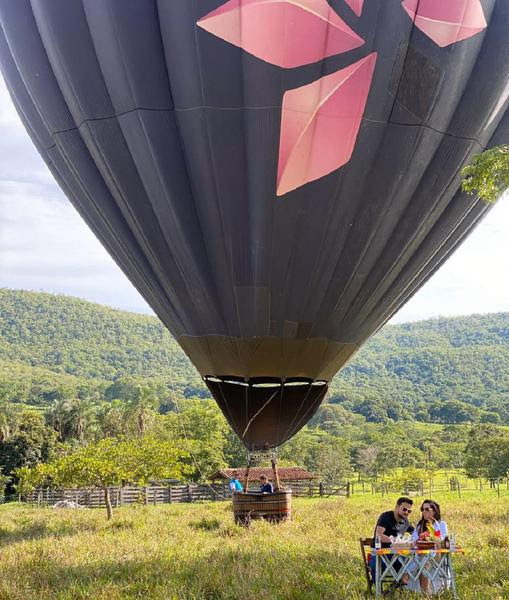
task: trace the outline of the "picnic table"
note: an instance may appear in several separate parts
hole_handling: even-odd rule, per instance
[[[424,573],[430,581],[432,589],[450,589],[454,598],[457,598],[453,560],[453,555],[463,553],[463,549],[403,549],[383,548],[377,550],[372,548],[371,553],[376,556],[375,579],[375,597],[380,597],[382,593],[382,582],[389,580],[399,583],[404,575],[408,575],[410,581],[418,584],[420,575]],[[401,566],[397,571],[396,563],[399,559]]]

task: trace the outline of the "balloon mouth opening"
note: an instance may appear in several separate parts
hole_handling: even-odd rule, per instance
[[[328,382],[324,380],[315,380],[301,376],[286,378],[272,376],[245,378],[239,376],[219,375],[205,375],[204,381],[226,418],[245,447],[250,451],[266,450],[279,446],[291,437],[305,425],[317,410],[328,389]]]
[[[227,384],[245,387],[274,389],[282,387],[287,388],[305,386],[319,387],[325,386],[329,383],[324,380],[315,380],[308,378],[293,377],[284,379],[269,377],[258,377],[247,379],[248,380],[234,376],[217,376],[207,375],[203,377],[205,382],[220,384]]]

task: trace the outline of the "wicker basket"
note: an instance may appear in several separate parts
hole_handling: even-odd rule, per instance
[[[291,519],[291,504],[292,494],[291,490],[281,490],[270,494],[263,494],[252,492],[246,492],[234,493],[232,498],[235,521],[240,524],[248,524],[254,519],[264,519],[273,522],[277,522]]]

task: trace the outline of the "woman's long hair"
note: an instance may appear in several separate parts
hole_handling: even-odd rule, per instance
[[[423,505],[428,504],[433,510],[433,519],[439,522],[441,521],[441,513],[439,504],[437,502],[430,499],[427,499],[422,502],[420,509],[422,514]],[[433,526],[433,521],[430,521],[422,516],[420,520],[417,524],[417,530],[419,534],[426,530],[428,524]]]

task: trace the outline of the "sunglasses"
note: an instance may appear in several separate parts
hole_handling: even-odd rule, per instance
[[[435,510],[431,507],[425,507],[421,508],[421,510],[422,512],[427,511],[433,511]]]
[[[402,508],[401,511],[405,513],[410,514],[412,511],[412,509]]]

